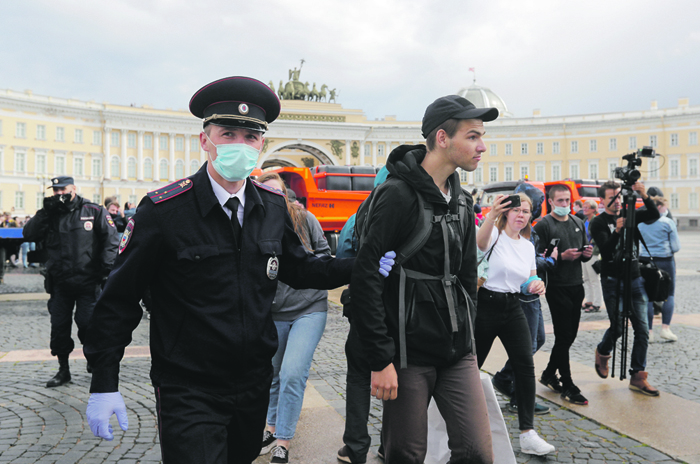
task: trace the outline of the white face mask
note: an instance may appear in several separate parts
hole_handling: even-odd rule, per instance
[[[212,160],[211,155],[209,155],[212,165],[217,173],[225,180],[231,182],[239,181],[247,178],[256,167],[260,151],[251,146],[244,143],[223,144],[215,145],[205,132],[205,135],[209,141],[216,149],[217,155],[216,159]]]
[[[667,217],[668,215],[668,210],[663,211],[665,212],[660,213],[661,217]]]

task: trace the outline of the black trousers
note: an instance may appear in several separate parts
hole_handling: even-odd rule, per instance
[[[356,330],[352,324],[345,347],[347,362],[346,387],[346,420],[343,441],[348,448],[350,458],[353,463],[364,463],[371,444],[371,439],[368,432],[368,419],[371,402],[370,388],[371,378],[371,369],[369,363],[364,355],[363,348]]]
[[[514,373],[516,387],[515,391],[518,407],[518,415],[520,430],[534,429],[535,385],[535,379],[531,332],[526,318],[520,306],[519,293],[504,293],[494,292],[482,287],[478,293],[477,315],[475,326],[476,349],[479,369],[483,365],[496,337],[500,339],[506,351]]]
[[[554,286],[550,284],[547,288],[546,297],[551,314],[555,340],[550,356],[549,362],[545,370],[546,375],[554,375],[558,370],[563,384],[572,383],[569,356],[569,350],[576,338],[581,316],[581,307],[585,294],[584,288],[581,284],[570,286]]]
[[[71,336],[72,328],[73,310],[75,306],[75,321],[78,328],[78,337],[82,345],[85,336],[85,332],[92,315],[95,304],[100,292],[100,287],[96,284],[87,288],[77,289],[54,284],[48,304],[51,322],[51,334],[50,347],[52,356],[66,357],[73,351],[75,344]]]
[[[254,461],[259,455],[265,423],[272,375],[262,380],[251,389],[240,392],[218,392],[204,391],[185,385],[162,384],[155,387],[159,431],[163,463],[168,464],[187,464],[196,463],[219,464],[248,464]]]

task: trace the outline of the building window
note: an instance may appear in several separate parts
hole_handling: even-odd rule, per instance
[[[18,152],[16,153],[15,154],[15,162],[14,171],[17,173],[24,173],[26,169],[26,154],[23,152]]]
[[[552,147],[552,153],[555,154],[560,154],[560,142],[556,141],[558,142],[553,142]]]
[[[135,158],[131,157],[129,157],[127,163],[127,177],[130,178],[136,178],[137,165],[136,160]]]
[[[176,151],[184,151],[184,138],[182,137],[176,137],[175,140],[176,147]]]
[[[669,177],[674,178],[678,178],[679,176],[679,167],[680,161],[677,159],[671,159],[670,162],[669,173]]]
[[[159,149],[162,150],[167,150],[168,148],[168,136],[166,135],[161,135],[159,138]]]
[[[64,142],[65,140],[65,129],[62,127],[57,127],[56,130],[56,141],[60,142]]]
[[[153,180],[153,164],[151,159],[147,157],[144,161],[144,179]]]
[[[629,149],[636,150],[637,148],[637,140],[636,136],[631,136],[629,139]]]
[[[520,179],[526,179],[529,175],[529,167],[527,166],[521,166],[520,169]]]
[[[694,210],[698,209],[698,193],[696,192],[693,192],[689,193],[689,209],[693,209]]]
[[[489,181],[491,182],[495,182],[498,180],[497,171],[497,167],[495,166],[493,166],[489,168]]]
[[[670,134],[670,146],[674,146],[674,147],[679,145],[679,137],[677,133],[674,133]]]
[[[614,173],[615,169],[617,166],[617,161],[611,161],[613,160],[609,161],[608,162],[608,166],[609,172],[608,177],[609,179],[613,179],[615,178]]]
[[[92,160],[92,177],[98,178],[102,176],[102,160],[98,158],[96,158]]]
[[[136,195],[129,195],[128,200],[128,201],[134,205],[136,205],[138,199]]]
[[[136,134],[134,133],[128,133],[127,138],[128,148],[136,148]]]
[[[190,175],[192,175],[196,173],[199,168],[199,164],[197,160],[192,160],[190,163]]]
[[[469,182],[468,181],[468,172],[464,170],[460,169],[459,170],[460,182],[463,183]]]
[[[539,155],[543,155],[544,153],[544,143],[542,142],[537,142],[536,147],[536,154]]]
[[[145,135],[144,138],[144,148],[149,150],[153,149],[153,136],[151,135]]]
[[[671,193],[670,197],[671,209],[675,210],[679,209],[679,197],[678,193]]]
[[[589,177],[592,179],[597,179],[598,177],[598,164],[596,163],[589,163]]]
[[[163,180],[167,180],[168,178],[168,163],[166,159],[161,159],[159,165],[159,179]]]
[[[528,153],[528,144],[526,143],[521,143],[521,155],[527,155]]]
[[[580,177],[579,169],[579,165],[577,164],[571,164],[570,167],[570,178],[575,179],[579,179]]]
[[[46,126],[44,125],[37,125],[37,134],[36,136],[37,140],[46,140]]]
[[[698,176],[698,159],[696,158],[692,158],[688,160],[688,176],[691,178],[697,178]]]
[[[114,147],[119,147],[120,145],[120,133],[117,131],[111,131],[111,146]]]
[[[74,142],[82,144],[83,142],[83,130],[81,129],[75,129],[74,134]]]
[[[513,179],[513,167],[511,166],[505,166],[505,172],[504,170],[505,177],[505,181],[512,181]]]
[[[384,145],[382,144],[377,145],[378,157],[383,157],[384,155]]]
[[[497,156],[497,144],[490,144],[489,153],[490,156]]]
[[[74,157],[74,162],[73,173],[75,177],[83,177],[84,173],[84,161],[82,157]]]
[[[578,141],[571,141],[571,153],[578,153]]]
[[[617,149],[617,139],[615,138],[610,138],[609,141],[609,150],[612,151],[616,151]]]
[[[507,143],[506,145],[505,143],[505,155],[508,156],[512,155],[512,145],[511,143]]]
[[[697,145],[698,143],[698,141],[697,132],[690,132],[689,135],[689,140],[688,144],[692,146],[693,145]]]
[[[25,193],[21,191],[17,191],[16,193],[15,191],[15,205],[14,203],[15,210],[24,210],[25,206]]]
[[[18,138],[26,138],[26,123],[22,122],[17,122],[16,125],[16,130],[15,137]]]
[[[176,162],[175,167],[175,178],[178,179],[185,177],[184,170],[184,163],[183,161],[178,159]]]
[[[475,182],[476,183],[482,183],[483,181],[483,168],[482,166],[478,166],[476,170],[474,171],[475,175],[474,174]]]
[[[43,208],[44,192],[37,192],[36,195],[36,205],[35,205],[37,210]]]
[[[36,174],[45,174],[46,172],[46,154],[44,153],[36,153],[35,166],[35,170]]]
[[[102,199],[100,194],[98,193],[96,193],[92,195],[92,199],[93,203],[97,204],[101,204],[102,203]]]
[[[595,139],[591,139],[589,142],[589,151],[592,152],[597,152],[597,140]]]
[[[655,135],[651,135],[650,138],[650,144],[652,148],[656,148],[657,146],[657,136]]]
[[[545,166],[543,165],[537,165],[536,168],[536,181],[543,182],[545,181]]]
[[[552,165],[552,180],[560,180],[561,178],[561,166],[557,164],[558,165]]]
[[[648,177],[651,178],[659,178],[659,161],[656,159],[653,159],[649,160],[648,168],[647,173],[648,171]]]
[[[95,130],[97,131],[93,131],[92,143],[93,145],[100,146],[102,143],[102,133],[103,132]]]
[[[198,152],[200,149],[200,145],[199,138],[197,137],[191,137],[190,140],[190,148],[191,152]],[[369,156],[369,152],[370,146],[366,144],[366,156]]]
[[[119,178],[120,174],[120,160],[118,156],[114,156],[111,158],[110,167],[110,177],[113,178]]]

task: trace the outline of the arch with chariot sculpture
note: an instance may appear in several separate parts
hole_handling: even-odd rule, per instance
[[[292,150],[300,150],[309,154],[318,160],[321,164],[332,165],[340,165],[338,159],[326,148],[316,143],[303,140],[290,140],[275,145],[268,148],[268,150],[258,162],[258,167],[263,167],[268,162],[274,160],[278,160],[280,164],[291,165],[288,158],[281,156],[275,156],[275,154],[285,149]],[[303,165],[299,165],[298,167],[303,167]]]

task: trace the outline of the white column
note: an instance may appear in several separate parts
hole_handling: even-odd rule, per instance
[[[346,140],[345,145],[345,165],[349,165],[351,164],[350,159],[350,140]]]
[[[185,155],[185,173],[184,171],[185,176],[189,176],[190,162],[190,151],[191,139],[192,139],[190,135],[185,135],[184,143]]]
[[[170,132],[169,137],[169,179],[171,182],[176,180],[175,177],[175,134]]]
[[[121,179],[125,180],[128,178],[128,174],[127,170],[128,166],[127,143],[127,130],[121,130],[121,165],[122,163],[121,170]]]
[[[110,156],[111,134],[111,128],[104,128],[104,138],[103,142],[104,150],[104,162],[105,166],[103,168],[106,178],[111,178],[112,174],[111,169]]]
[[[377,165],[377,153],[378,149],[377,142],[375,141],[372,142],[372,166],[376,167]]]
[[[143,165],[144,161],[143,156],[143,143],[144,131],[138,131],[137,148],[137,181],[144,181],[144,170]]]
[[[363,141],[361,141],[360,144],[359,165],[362,166],[365,164],[365,147],[366,143]]]
[[[159,168],[160,164],[159,155],[159,146],[160,134],[154,131],[153,136],[153,179],[159,182],[160,178],[160,172]]]

